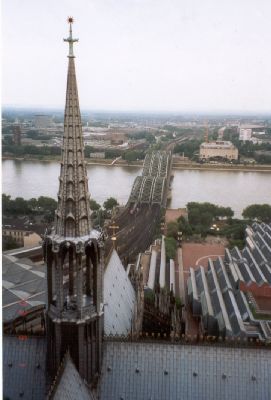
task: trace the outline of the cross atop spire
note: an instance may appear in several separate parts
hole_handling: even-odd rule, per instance
[[[75,57],[73,53],[73,43],[79,41],[79,39],[74,39],[72,36],[72,25],[74,21],[73,17],[68,17],[68,20],[67,20],[70,25],[69,33],[69,37],[65,39],[63,39],[64,41],[69,43],[69,53],[68,57],[70,58],[74,58]]]

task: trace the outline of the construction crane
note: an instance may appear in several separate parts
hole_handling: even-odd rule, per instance
[[[206,125],[205,128],[205,132],[204,139],[205,137],[205,141],[207,144],[209,140],[208,139],[209,131],[208,120],[206,120],[205,125]]]

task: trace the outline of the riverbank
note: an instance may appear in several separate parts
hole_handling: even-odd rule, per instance
[[[199,164],[195,162],[178,163],[174,162],[172,168],[175,170],[197,170],[216,171],[247,172],[271,172],[271,165],[246,165],[224,164]],[[106,159],[86,159],[86,165],[92,165],[112,167],[132,167],[143,168],[143,160],[128,162],[124,160]],[[36,157],[32,155],[29,157],[22,157],[2,156],[2,160],[32,161],[45,162],[60,162],[60,157],[56,156],[47,156],[43,158],[39,156]]]
[[[173,167],[172,168],[176,170],[201,170],[209,171],[238,172],[242,171],[243,172],[265,172],[270,173],[271,171],[271,165],[244,165],[222,164],[209,164],[187,163],[183,163],[185,164],[177,163],[173,163]]]
[[[143,164],[143,160],[138,161],[128,162],[124,160],[119,160],[115,161],[115,159],[94,159],[88,160],[90,159],[85,159],[87,165],[92,165],[114,167],[114,166],[135,167],[142,168]],[[32,155],[30,156],[20,157],[6,156],[2,156],[2,160],[28,161],[39,162],[56,162],[60,163],[61,159],[57,156],[53,156],[39,157],[39,158]]]

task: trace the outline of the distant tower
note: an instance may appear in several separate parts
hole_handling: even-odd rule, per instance
[[[89,383],[100,372],[101,362],[101,350],[103,326],[103,238],[100,232],[92,229],[90,217],[89,197],[87,173],[84,158],[84,147],[74,62],[73,43],[79,40],[72,37],[72,27],[73,19],[69,17],[70,31],[69,37],[63,41],[69,42],[68,69],[62,157],[59,181],[58,204],[56,214],[55,227],[50,234],[46,235],[44,242],[44,255],[47,266],[47,344],[47,362],[49,375],[54,376],[65,353],[69,352],[81,376]]]
[[[12,129],[13,131],[13,143],[16,145],[21,145],[21,129],[19,125],[14,125]]]

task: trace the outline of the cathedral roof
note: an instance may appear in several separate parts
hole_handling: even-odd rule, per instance
[[[266,399],[270,398],[271,363],[270,350],[262,348],[241,348],[210,345],[187,345],[156,342],[130,342],[106,341],[104,345],[104,352],[102,370],[98,388],[98,399],[103,400],[139,400],[143,399],[162,400],[166,399],[175,400],[183,399],[188,400],[218,399],[223,400],[243,400]],[[9,399],[24,398],[30,400],[42,400],[46,398],[46,372],[45,368],[46,348],[45,338],[4,336],[3,341],[3,390],[4,398]],[[60,374],[55,383],[51,398],[59,400],[87,399],[94,400],[95,396],[86,385],[80,376],[70,358],[66,357]]]
[[[38,400],[45,399],[46,395],[46,342],[45,338],[20,336],[3,336],[3,399],[17,399]]]
[[[47,398],[48,384],[46,381],[46,337],[8,336],[5,335],[3,339],[3,391],[4,399],[12,399],[43,400]],[[51,390],[49,398],[56,400],[96,400],[96,397],[88,387],[80,376],[69,355],[67,354],[64,359],[58,375],[53,384],[53,390]]]
[[[57,400],[94,400],[97,398],[86,385],[84,381],[79,374],[70,357],[68,353],[63,361],[63,365],[61,369],[60,374],[57,378],[54,389],[48,399]]]
[[[104,320],[104,329],[106,335],[126,335],[131,332],[132,324],[132,320],[134,315],[136,298],[135,291],[118,255],[115,249],[113,250],[106,268],[104,275]]]
[[[270,351],[265,349],[208,346],[153,343],[105,342],[102,372],[99,387],[99,400],[139,400],[143,399],[150,400],[162,400],[166,399],[175,400],[203,400],[207,399],[234,400],[243,400],[266,399],[271,398],[270,380],[271,376],[271,362]]]

